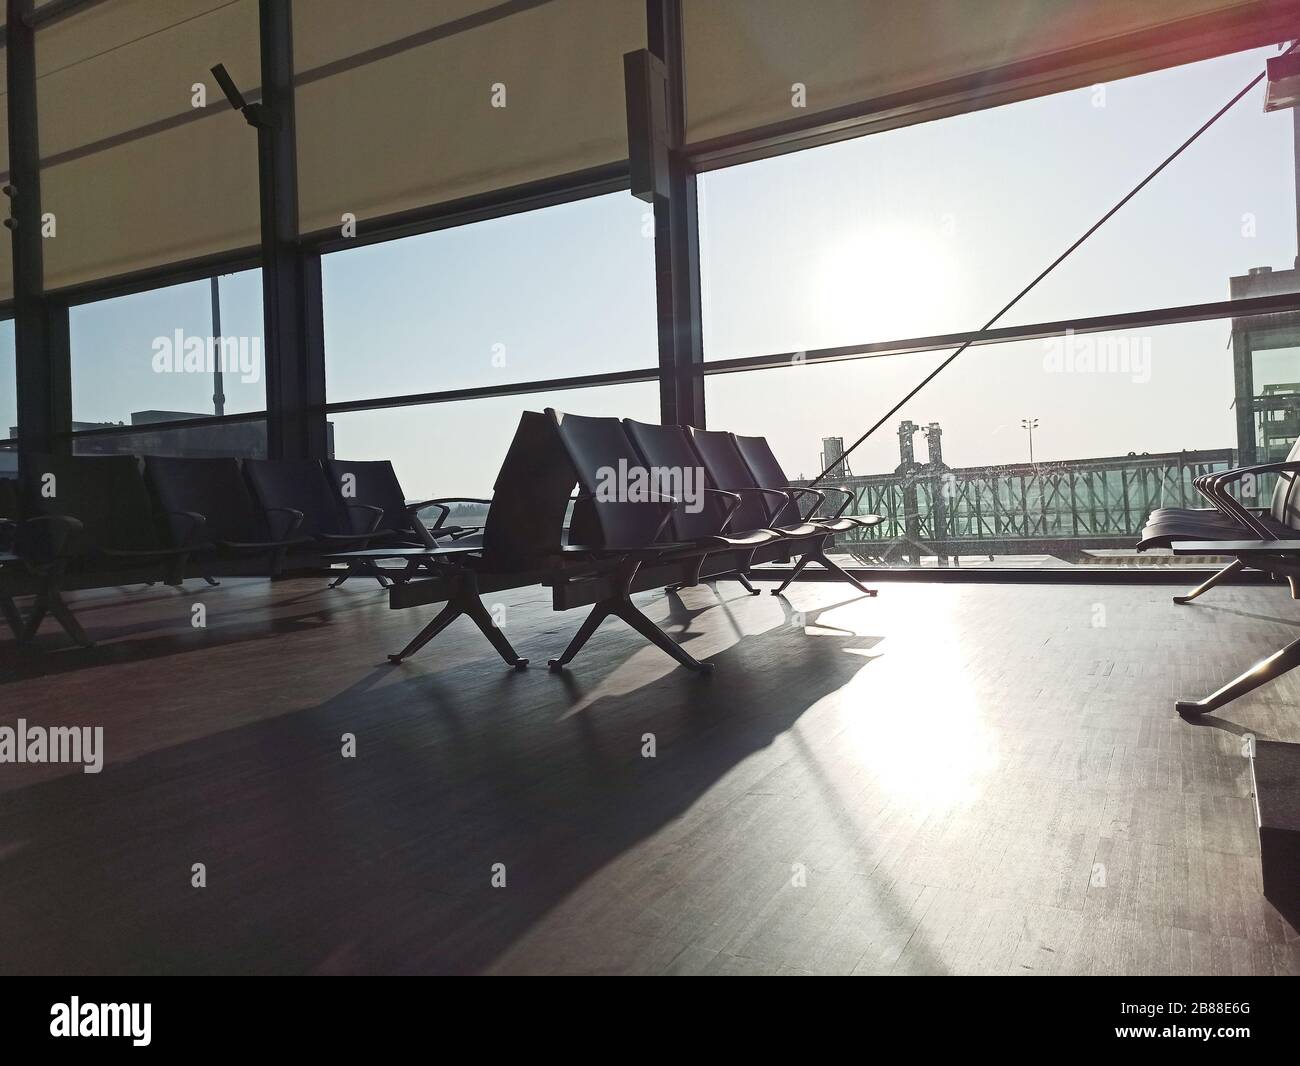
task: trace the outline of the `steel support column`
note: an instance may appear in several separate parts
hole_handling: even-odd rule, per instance
[[[326,454],[324,363],[317,318],[320,302],[319,268],[300,250],[293,71],[292,4],[284,0],[260,0],[262,102],[270,121],[258,128],[261,217],[268,449],[270,456],[321,458]]]
[[[65,446],[70,425],[70,403],[66,305],[49,303],[44,296],[42,215],[35,63],[35,36],[32,0],[7,0],[7,100],[11,211],[10,227],[12,247],[19,459],[34,453],[54,451]]]
[[[704,384],[701,369],[703,360],[696,180],[682,152],[685,141],[685,84],[681,0],[647,0],[649,50],[663,62],[667,72],[670,192],[667,198],[656,196],[654,206],[656,277],[661,396],[661,420],[666,424],[705,426]]]

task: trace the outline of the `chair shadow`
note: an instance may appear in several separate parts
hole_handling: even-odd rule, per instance
[[[123,589],[124,600],[114,599],[73,605],[74,612],[97,644],[91,648],[79,648],[53,620],[46,619],[32,644],[21,648],[5,631],[0,643],[0,685],[112,664],[140,662],[196,650],[243,644],[270,636],[311,631],[339,623],[353,610],[366,609],[374,600],[346,599],[352,592],[339,594],[331,603],[325,598],[335,594],[322,583],[321,588],[262,603],[224,605],[208,614],[209,625],[197,630],[190,623],[189,604],[220,591],[193,585],[168,593],[158,593],[158,587]],[[94,615],[101,610],[119,612],[133,607],[148,608],[152,613],[139,621],[125,622],[114,618],[111,625],[95,625]],[[156,611],[159,603],[174,603],[178,610],[174,618],[161,617]]]
[[[739,642],[713,658],[717,673],[707,679],[676,669],[633,691],[600,697],[572,718],[562,709],[620,664],[624,646],[616,642],[563,682],[543,671],[487,671],[480,662],[407,678],[381,666],[318,706],[188,742],[91,775],[72,774],[0,797],[0,919],[7,941],[0,963],[3,973],[472,973],[484,971],[562,901],[618,857],[678,819],[738,765],[792,727],[816,702],[846,685],[870,660],[850,652],[872,639],[822,634],[796,646],[795,634],[765,633]],[[204,863],[207,887],[191,887],[193,863]],[[656,734],[656,758],[641,754],[646,732]],[[355,735],[356,757],[340,754],[345,732]],[[506,888],[492,887],[497,862],[506,870]]]

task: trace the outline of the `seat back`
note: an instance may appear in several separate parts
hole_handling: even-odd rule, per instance
[[[567,454],[584,499],[575,506],[570,531],[570,543],[617,549],[644,547],[660,539],[663,510],[645,504],[663,494],[636,472],[645,472],[641,459],[618,418],[568,415],[547,407],[546,412]]]
[[[379,528],[383,530],[408,531],[413,527],[406,508],[406,499],[396,474],[390,461],[350,461],[331,459],[325,462],[325,468],[332,486],[345,504],[354,503],[381,508],[384,513]]]
[[[105,456],[37,455],[31,456],[25,472],[26,512],[27,516],[64,515],[77,519],[84,526],[79,550],[91,553],[98,550],[143,551],[157,550],[164,547],[162,535],[156,523],[154,509],[136,456],[129,455]]]
[[[22,518],[17,481],[3,477],[0,481],[0,552],[12,550],[14,527],[11,523],[16,523]]]
[[[4,478],[0,480],[0,521],[18,521],[21,517],[21,512],[19,501],[18,483],[14,479]]]
[[[340,534],[352,532],[340,500],[319,461],[306,459],[284,459],[274,460],[250,459],[244,461],[244,471],[255,498],[264,511],[291,509],[302,513],[304,519],[294,535],[310,537],[319,534]]]
[[[253,543],[269,539],[268,529],[257,508],[242,474],[239,460],[232,458],[185,458],[146,456],[144,460],[147,479],[160,512],[192,512],[202,515],[206,522],[204,535],[210,541]],[[175,543],[188,532],[189,524],[185,519],[166,516]]]
[[[1300,474],[1295,475],[1278,475],[1274,488],[1270,508],[1270,514],[1273,519],[1293,529],[1300,530]],[[1297,438],[1287,456],[1288,461],[1300,461],[1300,438]]]
[[[722,431],[710,431],[688,428],[689,438],[710,479],[717,488],[733,492],[760,486],[744,460],[732,434]],[[742,495],[742,501],[727,529],[731,532],[739,533],[765,528],[771,524],[771,516],[778,501],[772,498],[772,509],[766,503],[764,494],[748,492]]]
[[[483,532],[483,569],[496,573],[514,573],[540,568],[562,551],[564,517],[576,479],[570,460],[545,414],[524,411],[497,477]]]
[[[791,484],[765,437],[735,435],[736,445],[751,473],[760,487],[784,491]],[[772,515],[771,524],[779,526],[795,524],[801,521],[800,508],[794,499],[782,504],[774,497],[764,497],[764,504]]]
[[[682,500],[674,511],[665,537],[682,541],[698,539],[718,533],[726,511],[719,498],[702,490],[714,488],[684,429],[680,426],[651,424],[625,419],[623,425],[645,468],[652,473],[651,483],[662,485],[661,491]]]

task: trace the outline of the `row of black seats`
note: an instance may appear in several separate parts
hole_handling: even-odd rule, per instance
[[[286,569],[319,568],[326,554],[377,545],[432,545],[467,532],[447,523],[450,499],[408,504],[390,463],[304,460],[36,455],[27,462],[23,481],[0,490],[0,521],[6,541],[0,554],[0,608],[21,644],[32,639],[45,615],[53,615],[80,645],[92,643],[61,597],[64,589],[162,582],[176,586],[192,576],[216,584],[216,575],[277,576]],[[373,562],[357,561],[332,584],[337,585],[358,572],[388,583]],[[13,597],[26,593],[36,597],[27,620],[20,619]],[[427,526],[419,514],[433,508],[437,516]]]
[[[765,438],[616,419],[566,415],[549,410],[524,413],[497,479],[483,532],[461,542],[419,549],[373,548],[341,556],[351,560],[406,559],[407,572],[390,590],[390,606],[405,609],[443,602],[444,608],[391,660],[398,662],[415,652],[462,614],[472,619],[505,660],[516,667],[527,666],[481,604],[480,595],[534,585],[550,587],[556,611],[591,605],[591,612],[564,652],[550,663],[557,670],[571,660],[605,618],[616,616],[691,670],[708,670],[649,619],[631,600],[632,593],[658,588],[674,589],[717,578],[735,578],[754,591],[745,576],[753,565],[766,562],[797,562],[779,594],[809,562],[816,562],[869,596],[875,594],[827,557],[826,546],[835,535],[881,522],[879,515],[846,516],[854,497],[846,490],[791,485]],[[664,490],[664,474],[669,484],[690,485],[690,499]],[[836,506],[826,499],[831,493],[844,497]]]

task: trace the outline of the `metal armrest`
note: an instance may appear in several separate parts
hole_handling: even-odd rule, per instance
[[[826,492],[833,492],[842,494],[845,498],[843,503],[838,510],[831,517],[834,519],[841,517],[844,513],[855,500],[854,494],[850,490],[832,487],[826,487],[821,491]]]
[[[72,554],[69,550],[69,543],[85,529],[83,523],[74,517],[65,515],[47,515],[33,517],[22,522],[15,531],[13,550],[19,556],[41,562],[51,562]]]
[[[1198,489],[1222,512],[1256,535],[1262,540],[1273,539],[1273,533],[1248,509],[1228,493],[1226,486],[1248,476],[1257,476],[1270,473],[1293,477],[1300,472],[1300,461],[1285,461],[1238,468],[1209,476]]]
[[[720,532],[725,531],[735,513],[743,501],[743,497],[738,493],[707,487],[702,490],[707,493],[721,497],[725,509],[718,528]]]
[[[189,511],[162,511],[159,517],[164,520],[171,530],[170,519],[184,519],[188,524],[183,534],[176,537],[178,547],[191,547],[202,543],[203,535],[206,531],[206,517],[200,513]]]
[[[801,486],[786,486],[785,490],[791,501],[796,507],[796,513],[800,515],[801,522],[807,520],[800,512],[797,497],[803,494],[813,495],[817,499],[808,513],[809,519],[824,501],[825,497],[825,491]]]
[[[292,536],[301,526],[304,520],[303,512],[290,508],[271,507],[264,509],[267,516],[274,514],[283,514],[288,516],[287,526],[282,533],[277,534],[274,528],[270,530],[272,540],[289,540]]]
[[[748,487],[733,490],[742,495],[756,493],[766,496],[775,497],[781,501],[780,505],[767,516],[769,520],[774,518],[787,503],[793,502],[788,492],[784,491],[759,487]]]
[[[432,529],[440,528],[450,513],[450,508],[445,505],[452,503],[477,503],[490,505],[492,501],[488,499],[468,497],[448,497],[427,500],[407,505],[407,512],[412,518],[417,517],[418,511],[430,506],[437,507],[441,512]]]
[[[376,532],[384,516],[384,511],[380,507],[353,502],[349,503],[344,502],[348,510],[350,519],[357,517],[354,512],[369,512],[370,517],[366,528],[357,531],[358,535],[368,535]]]

